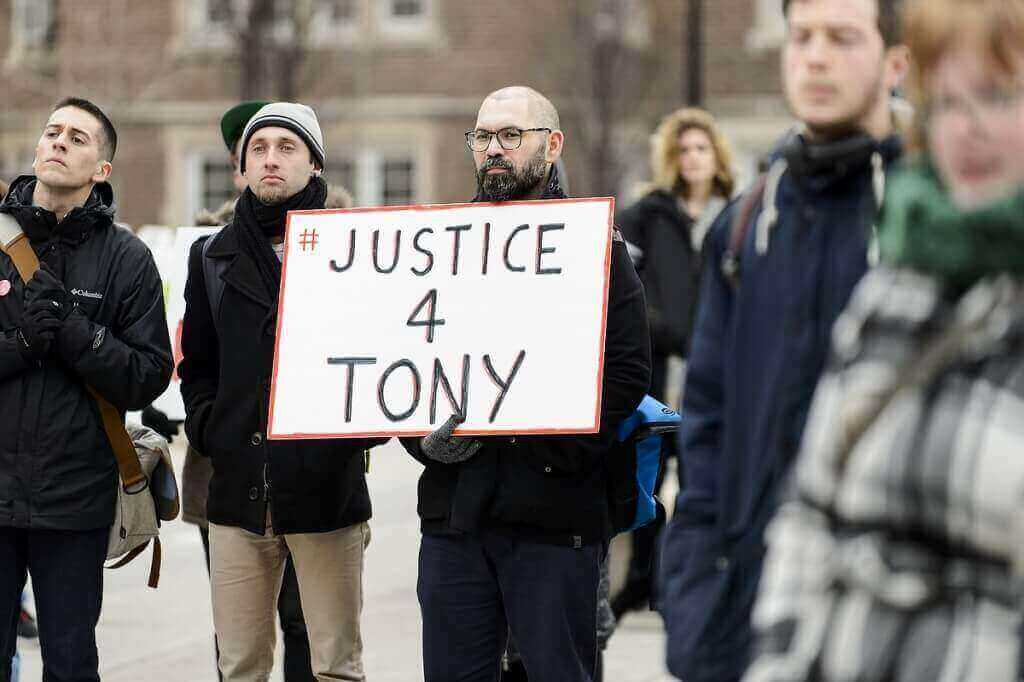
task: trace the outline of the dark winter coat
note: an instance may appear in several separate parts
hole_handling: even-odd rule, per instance
[[[0,252],[0,282],[9,282],[11,290],[0,298],[0,482],[0,526],[84,531],[111,525],[114,517],[118,468],[96,404],[85,388],[88,383],[122,412],[142,409],[166,389],[172,370],[171,349],[167,330],[161,281],[149,249],[129,231],[114,224],[113,192],[106,182],[96,186],[84,207],[75,208],[60,222],[50,211],[31,205],[36,179],[25,175],[14,182],[0,210],[14,217],[29,237],[34,252],[61,278],[74,306],[58,336],[55,350],[40,366],[31,366],[18,352],[15,335],[21,319],[24,285],[10,258]]]
[[[478,455],[463,464],[440,464],[424,457],[419,447],[419,439],[402,439],[408,451],[426,466],[419,482],[418,510],[424,534],[475,532],[485,528],[538,542],[576,546],[604,541],[610,536],[606,462],[616,427],[639,405],[650,382],[650,344],[642,286],[620,236],[616,235],[612,251],[600,433],[594,435],[487,437]],[[555,172],[543,198],[564,198]],[[557,391],[557,380],[553,379],[552,389]]]
[[[654,354],[664,356],[686,354],[699,287],[700,253],[694,250],[691,232],[696,223],[689,215],[681,211],[676,197],[663,190],[655,190],[646,195],[618,216],[617,223],[626,239],[643,251],[639,274],[644,286]]]
[[[183,360],[178,368],[186,411],[185,431],[192,446],[212,461],[214,472],[210,484],[207,512],[209,523],[239,527],[262,535],[269,503],[274,533],[302,533],[331,531],[370,519],[371,509],[365,477],[365,449],[384,440],[326,440],[270,441],[266,440],[267,415],[274,348],[274,325],[267,323],[268,315],[279,303],[269,298],[261,284],[255,264],[239,244],[236,224],[232,222],[215,236],[204,257],[202,239],[191,248],[185,293],[186,305],[182,337]],[[216,268],[225,285],[217,319],[213,320],[202,263],[203,257],[221,262]]]
[[[750,613],[760,577],[764,529],[775,510],[777,486],[797,452],[812,395],[828,354],[832,327],[867,267],[867,249],[877,212],[873,155],[886,166],[899,155],[900,143],[891,138],[854,162],[796,165],[806,157],[796,153],[774,191],[778,216],[771,230],[757,222],[765,207],[755,212],[741,250],[739,286],[735,289],[720,266],[729,246],[733,217],[741,200],[733,203],[717,220],[705,244],[705,264],[684,393],[680,442],[685,484],[677,500],[675,514],[666,532],[662,568],[663,613],[668,631],[668,665],[674,675],[692,682],[736,680],[747,665],[751,640]]]

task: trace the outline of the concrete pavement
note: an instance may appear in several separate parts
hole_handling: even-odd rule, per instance
[[[127,567],[107,572],[103,611],[98,631],[102,680],[106,682],[216,682],[208,582],[199,535],[194,526],[175,521],[162,529],[163,566],[159,590],[146,588],[150,556],[148,552]],[[419,536],[416,512],[416,481],[421,468],[395,441],[374,451],[369,482],[374,508],[371,545],[367,551],[363,624],[366,670],[370,682],[414,682],[422,679],[420,656],[421,627],[415,589]],[[606,682],[669,682],[673,679],[664,670],[664,636],[659,617],[649,613],[627,615],[606,651]],[[22,682],[36,682],[42,678],[37,642],[19,640],[23,658]],[[613,549],[613,580],[620,573],[626,547],[620,540]],[[175,459],[180,471],[183,448],[176,442]],[[274,673],[273,680],[280,680],[280,644]]]

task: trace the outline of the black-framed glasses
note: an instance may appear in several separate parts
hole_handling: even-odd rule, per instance
[[[474,152],[485,152],[489,146],[492,137],[496,137],[501,148],[507,151],[511,151],[517,149],[521,146],[524,133],[538,131],[553,132],[550,128],[542,127],[523,129],[515,127],[507,127],[497,131],[478,129],[465,132],[466,145]]]

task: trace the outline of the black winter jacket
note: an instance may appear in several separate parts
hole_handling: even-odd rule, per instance
[[[654,190],[618,215],[617,222],[625,238],[643,251],[643,261],[638,273],[644,285],[654,353],[661,356],[686,355],[699,288],[700,253],[694,250],[691,235],[696,222],[680,209],[676,198],[663,190]]]
[[[387,439],[274,441],[266,440],[267,415],[274,348],[274,325],[265,324],[269,313],[279,302],[270,300],[261,285],[255,264],[239,245],[236,225],[231,223],[216,235],[203,256],[204,239],[196,242],[190,251],[182,341],[183,359],[178,368],[186,411],[185,431],[193,447],[210,458],[214,469],[206,508],[209,522],[238,527],[263,535],[268,503],[275,534],[331,531],[370,519],[371,507],[365,477],[364,450]],[[217,320],[213,320],[202,263],[203,257],[222,262],[215,268],[225,283]]]
[[[84,207],[74,208],[60,223],[51,212],[31,205],[36,178],[24,175],[15,181],[0,210],[18,220],[40,260],[50,265],[62,279],[74,305],[48,359],[36,367],[25,361],[17,350],[15,334],[22,315],[23,283],[11,260],[0,252],[0,280],[12,285],[7,294],[0,297],[0,479],[0,526],[69,530],[98,529],[113,523],[116,498],[117,465],[95,402],[86,389],[87,382],[122,412],[144,408],[167,387],[173,366],[166,322],[161,281],[149,249],[129,231],[113,224],[113,192],[107,183],[98,184]]]
[[[643,289],[621,237],[617,234],[612,248],[600,432],[594,435],[485,437],[483,447],[473,459],[461,464],[440,464],[424,457],[417,438],[401,439],[407,450],[426,466],[419,482],[418,510],[424,534],[447,534],[455,532],[476,532],[485,528],[542,543],[578,546],[603,541],[611,536],[608,502],[608,485],[605,460],[612,452],[611,445],[617,425],[635,410],[650,384],[650,339],[646,320]],[[544,198],[563,197],[554,174]],[[557,380],[553,379],[552,389],[557,391]]]

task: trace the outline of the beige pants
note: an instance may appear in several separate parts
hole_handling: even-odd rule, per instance
[[[370,540],[369,525],[362,523],[326,533],[275,535],[269,525],[263,537],[241,529],[211,523],[209,527],[211,562],[211,582],[214,622],[220,651],[218,664],[225,682],[266,682],[271,674],[276,635],[276,603],[281,588],[286,557],[291,551],[297,576],[301,603],[309,636],[312,667],[317,681],[336,680],[364,681],[360,624],[364,551]]]

